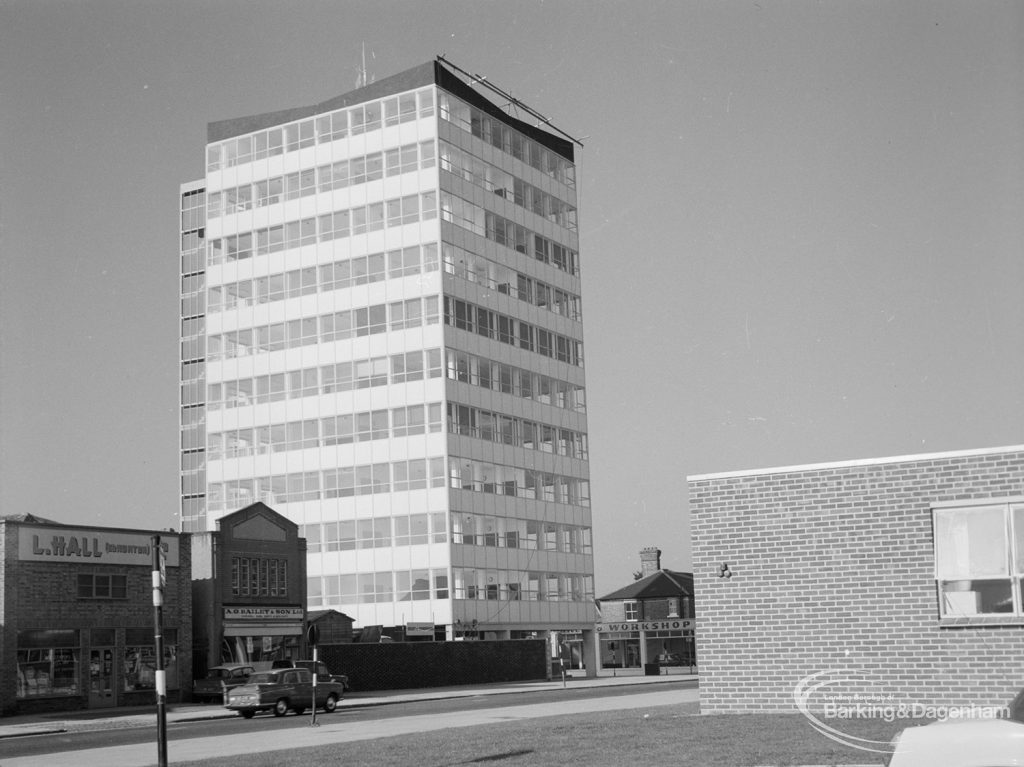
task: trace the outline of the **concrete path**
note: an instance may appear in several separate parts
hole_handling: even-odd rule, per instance
[[[502,706],[498,694],[540,689],[562,689],[562,682],[494,685],[424,691],[401,691],[369,697],[347,697],[342,708],[406,701],[459,697],[488,696],[487,704],[481,701],[481,708],[469,711],[414,716],[375,721],[347,722],[340,716],[318,715],[319,727],[297,727],[289,730],[287,740],[282,739],[279,731],[260,731],[256,720],[253,732],[243,737],[207,737],[171,742],[168,747],[168,762],[173,764],[225,756],[318,746],[443,729],[505,723],[529,719],[592,712],[652,707],[699,701],[698,689],[658,689],[657,682],[679,681],[676,677],[639,677],[570,681],[566,685],[574,688],[630,684],[651,685],[645,692],[624,696],[612,696],[570,701],[556,701],[519,706]],[[42,760],[48,767],[147,767],[157,762],[156,745],[149,743],[47,754]],[[236,716],[233,712],[191,706],[178,709],[168,715],[168,722],[225,715]],[[2,767],[38,767],[41,757],[1,758]],[[47,722],[4,725],[0,730],[12,727],[45,727]],[[148,711],[145,715],[147,722],[155,722],[154,714]],[[120,716],[121,726],[128,724]]]

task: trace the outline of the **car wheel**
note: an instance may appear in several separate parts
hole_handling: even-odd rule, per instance
[[[334,712],[336,710],[338,701],[337,696],[332,693],[327,698],[324,704],[324,708],[325,712],[330,713]]]
[[[288,700],[283,698],[277,701],[274,706],[273,712],[275,716],[280,717],[284,716],[287,712],[289,708]]]
[[[239,712],[243,718],[250,719],[254,717],[255,711],[248,710],[244,710]]]
[[[304,707],[297,706],[293,708],[293,709],[296,715],[301,715],[304,713],[305,709]]]

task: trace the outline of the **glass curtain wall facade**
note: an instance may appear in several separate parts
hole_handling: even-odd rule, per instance
[[[214,530],[219,517],[260,500],[299,524],[308,546],[308,609],[340,609],[361,626],[432,622],[452,636],[467,625],[496,638],[593,625],[592,546],[575,173],[571,143],[508,116],[436,61],[309,109],[211,124],[204,180],[182,186],[182,531]]]

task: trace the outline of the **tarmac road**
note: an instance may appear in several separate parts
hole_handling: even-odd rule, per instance
[[[698,701],[697,687],[682,688],[677,684],[649,684],[656,681],[679,682],[681,678],[636,678],[615,680],[617,684],[645,684],[644,690],[628,695],[612,695],[566,700],[555,700],[524,705],[514,705],[514,696],[507,698],[498,694],[535,689],[562,689],[561,684],[543,683],[510,686],[491,686],[410,693],[405,697],[415,699],[488,696],[476,709],[354,722],[328,716],[318,717],[319,727],[297,727],[288,729],[287,739],[277,730],[254,729],[243,737],[211,736],[172,741],[168,747],[168,762],[172,764],[224,756],[311,747],[444,729],[485,725],[580,713],[650,707]],[[156,742],[49,753],[10,757],[2,755],[5,750],[0,740],[0,763],[5,767],[91,767],[146,767],[157,763]],[[572,687],[592,690],[606,680],[575,680],[569,683]],[[346,707],[373,702],[346,699]],[[382,699],[386,702],[400,702],[401,695]],[[148,712],[145,719],[153,723],[153,714]],[[175,715],[182,716],[188,713],[179,709]]]

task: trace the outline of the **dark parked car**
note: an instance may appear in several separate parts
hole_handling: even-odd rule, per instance
[[[254,671],[253,666],[244,664],[227,664],[210,668],[205,678],[193,682],[193,700],[204,702],[224,702],[226,690],[245,683]]]
[[[244,718],[252,718],[257,712],[270,710],[277,716],[284,716],[290,709],[299,714],[314,706],[313,695],[312,674],[305,668],[284,668],[251,674],[247,683],[229,690],[224,704],[228,709],[238,711]],[[330,681],[320,682],[318,677],[315,706],[329,713],[335,710],[344,693],[343,685]]]

